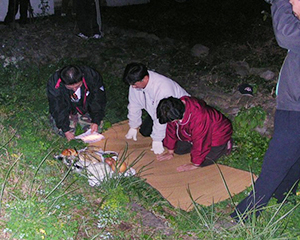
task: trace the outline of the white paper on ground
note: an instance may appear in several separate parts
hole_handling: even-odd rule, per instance
[[[74,139],[80,139],[86,143],[90,143],[97,142],[105,138],[103,135],[97,132],[95,132],[91,133],[91,129],[89,129],[89,130],[82,134],[74,137],[76,138]]]

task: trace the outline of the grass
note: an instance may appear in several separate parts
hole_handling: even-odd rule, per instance
[[[1,164],[0,175],[1,192],[0,197],[0,239],[169,239],[183,239],[187,236],[203,239],[297,239],[299,232],[300,200],[299,196],[288,196],[284,204],[277,204],[272,200],[260,218],[238,225],[231,229],[216,228],[216,223],[223,219],[228,220],[229,213],[234,209],[234,205],[247,195],[251,188],[225,201],[208,207],[200,206],[193,200],[194,210],[186,212],[174,208],[155,190],[139,177],[122,177],[109,179],[99,186],[92,188],[88,186],[86,177],[72,173],[67,167],[52,157],[65,148],[74,147],[78,149],[85,148],[85,144],[75,141],[68,142],[51,132],[48,122],[48,106],[45,89],[47,79],[58,68],[73,61],[65,59],[54,65],[26,68],[22,66],[16,67],[11,64],[0,70],[0,81],[1,85],[0,100],[0,160]],[[266,115],[260,106],[242,110],[233,121],[234,130],[234,149],[232,155],[224,159],[224,164],[259,174],[263,157],[269,140],[253,130],[262,124]],[[108,125],[126,119],[127,109],[127,86],[114,76],[107,74],[103,74],[108,96],[107,114],[104,121]],[[170,228],[174,231],[172,236],[168,236],[143,224],[136,211],[132,211],[130,205],[134,202],[166,220]],[[212,70],[213,61],[206,68],[224,75],[226,67]],[[126,160],[126,148],[121,159]],[[255,47],[257,56],[261,54]],[[192,200],[193,193],[189,192]]]

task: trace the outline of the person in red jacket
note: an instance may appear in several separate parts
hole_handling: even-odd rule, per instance
[[[186,164],[182,165],[177,168],[177,172],[188,171],[213,164],[215,162],[222,156],[230,153],[232,146],[232,141],[231,137],[233,132],[232,125],[229,119],[212,107],[206,104],[205,101],[192,97],[184,96],[179,99],[172,97],[162,99],[158,105],[157,110],[157,116],[161,124],[167,123],[166,137],[165,137],[163,142],[168,151],[157,156],[158,161],[168,160],[173,158],[177,145],[181,145],[180,142],[189,142],[191,145],[190,155],[191,153],[191,164]]]

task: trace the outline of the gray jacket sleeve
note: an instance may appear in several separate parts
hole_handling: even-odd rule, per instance
[[[289,0],[274,0],[271,8],[273,23],[274,32],[278,43],[281,47],[287,49],[296,53],[300,55],[300,20],[293,14],[292,10],[292,6],[289,2]]]

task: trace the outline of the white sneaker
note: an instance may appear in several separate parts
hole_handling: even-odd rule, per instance
[[[88,37],[82,33],[78,33],[77,36],[83,39],[88,39]]]
[[[92,38],[97,39],[99,39],[103,37],[99,34],[94,34],[92,37]]]

